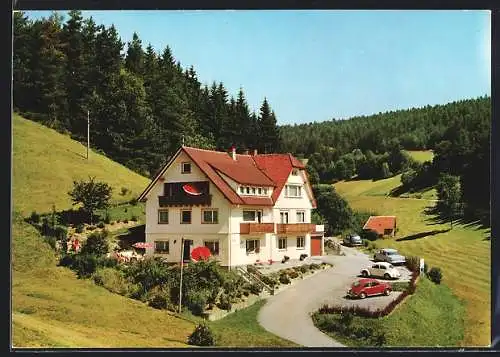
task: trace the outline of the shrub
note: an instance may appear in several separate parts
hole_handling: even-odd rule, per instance
[[[274,287],[279,284],[278,278],[276,276],[266,275],[262,275],[261,278],[262,281],[267,285],[271,287]]]
[[[128,224],[128,219],[124,219],[123,222],[123,223]]]
[[[73,256],[71,268],[77,272],[78,277],[82,278],[89,277],[96,271],[99,266],[99,257],[93,254],[77,254]]]
[[[295,279],[299,277],[299,276],[298,272],[294,269],[292,269],[288,272],[288,276],[292,279]]]
[[[436,267],[432,267],[429,271],[427,275],[431,281],[439,285],[442,279],[442,273],[440,268]]]
[[[98,269],[93,275],[93,279],[96,284],[102,286],[111,292],[119,294],[125,296],[130,296],[137,287],[127,279],[126,279],[122,272],[116,269],[109,267],[104,267]]]
[[[408,269],[412,272],[418,272],[420,268],[420,258],[416,256],[408,256],[410,257],[406,257],[406,263],[405,263]]]
[[[122,196],[124,196],[129,192],[128,188],[124,187],[122,187],[121,190],[121,192],[120,192]]]
[[[104,223],[106,224],[110,224],[111,217],[110,216],[108,212],[107,211],[103,220]]]
[[[135,222],[139,221],[138,220],[137,216],[133,215],[132,216],[130,220]]]
[[[49,236],[45,236],[44,238],[47,243],[49,244],[52,249],[56,249],[56,241],[57,241],[55,237]]]
[[[262,286],[261,286],[256,283],[252,283],[251,285],[250,283],[250,292],[255,295],[259,295],[262,291]]]
[[[161,286],[155,286],[148,294],[147,301],[149,306],[158,309],[167,309],[173,307],[171,303],[169,290]]]
[[[410,285],[410,283],[406,282],[394,282],[391,284],[392,286],[393,291],[404,291],[408,289]]]
[[[105,226],[104,222],[99,222],[97,225],[98,228],[104,228]]]
[[[379,237],[378,233],[376,231],[372,230],[364,230],[361,234],[361,238],[364,239],[371,241],[374,241],[378,239]]]
[[[210,328],[205,324],[198,324],[193,333],[189,336],[188,341],[189,345],[204,346],[211,346],[215,345],[215,340],[214,335]]]
[[[307,265],[303,265],[299,267],[301,268],[300,269],[301,273],[305,274],[306,273],[307,273],[309,269]]]
[[[132,206],[136,206],[138,202],[137,198],[134,198],[129,201],[129,202]]]
[[[87,225],[87,230],[92,231],[96,229],[96,226],[92,225],[88,226]]]
[[[35,211],[33,211],[30,216],[28,220],[31,223],[35,223],[35,224],[40,222],[40,215]]]
[[[84,225],[81,223],[77,225],[75,229],[75,232],[78,233],[82,233],[84,229]]]
[[[320,265],[313,263],[309,265],[309,267],[311,270],[315,270],[320,269]]]
[[[290,278],[289,277],[286,273],[280,275],[279,280],[281,284],[290,284],[291,282]]]
[[[206,290],[202,290],[198,291],[191,291],[186,298],[185,303],[191,312],[196,316],[201,316],[205,310],[210,292]]]
[[[232,307],[232,304],[230,298],[227,294],[223,294],[220,296],[220,300],[218,304],[217,305],[220,309],[230,311]]]
[[[90,234],[87,239],[84,243],[82,247],[81,254],[89,254],[98,256],[102,256],[107,254],[109,250],[109,246],[107,240],[107,231],[103,231]]]

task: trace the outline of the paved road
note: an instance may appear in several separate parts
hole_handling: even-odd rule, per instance
[[[325,256],[320,258],[324,261],[333,264],[333,268],[322,271],[313,276],[302,281],[298,281],[296,284],[277,294],[269,297],[267,302],[259,312],[258,321],[265,329],[281,337],[307,347],[345,347],[320,331],[313,324],[310,314],[326,303],[330,304],[334,303],[351,304],[356,302],[344,299],[347,288],[358,275],[362,267],[372,264],[367,255],[351,248],[342,248],[347,256]],[[372,297],[358,302],[364,305],[368,304],[375,307],[385,305],[398,295],[393,292],[390,297]]]

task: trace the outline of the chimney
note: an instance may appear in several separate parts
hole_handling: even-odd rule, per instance
[[[232,154],[232,158],[235,162],[236,160],[236,149],[234,145],[231,147]]]
[[[254,149],[253,152],[253,156],[256,156],[258,154],[258,150],[256,149]]]

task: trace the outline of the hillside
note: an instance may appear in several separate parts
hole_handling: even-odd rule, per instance
[[[422,199],[412,198],[396,198],[386,196],[389,192],[400,184],[399,176],[387,179],[375,181],[370,180],[344,181],[335,184],[336,191],[347,200],[354,210],[373,212],[382,215],[397,215],[398,231],[394,239],[376,240],[376,246],[396,248],[406,255],[422,256],[430,266],[440,267],[443,272],[443,283],[451,288],[454,294],[466,302],[467,314],[465,324],[464,346],[487,346],[490,342],[491,310],[491,245],[488,239],[490,231],[474,224],[455,223],[451,231],[449,222],[443,223],[438,221],[432,216],[425,213],[426,208],[434,205],[434,201],[426,198],[433,191],[423,192]]]
[[[138,196],[147,185],[150,180],[135,173],[104,156],[91,151],[89,155],[89,160],[86,159],[86,147],[80,143],[47,127],[14,114],[13,121],[13,210],[28,216],[34,209],[38,212],[46,212],[51,210],[54,204],[57,211],[70,208],[72,204],[67,192],[71,190],[73,180],[88,179],[89,176],[95,176],[97,180],[106,182],[113,187],[113,201],[119,202],[126,201]],[[130,191],[124,197],[120,194],[123,186]]]

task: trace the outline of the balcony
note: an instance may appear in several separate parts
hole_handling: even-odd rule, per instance
[[[159,206],[162,207],[174,206],[197,205],[206,205],[210,206],[211,204],[212,195],[208,194],[204,194],[199,196],[178,195],[166,196],[159,196]]]
[[[300,233],[310,233],[315,231],[316,230],[316,226],[315,224],[305,223],[296,223],[294,224],[277,224],[277,233],[279,234]]]
[[[240,223],[240,234],[251,234],[270,233],[274,233],[274,223]]]

